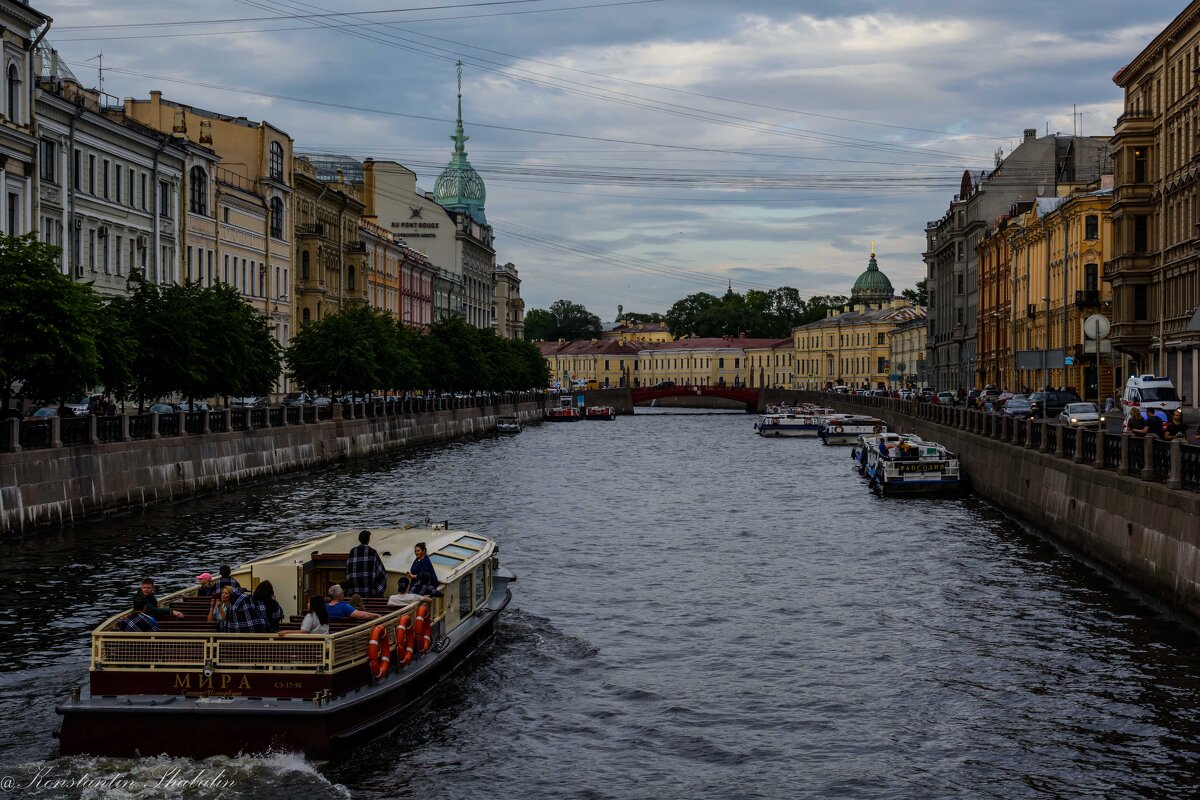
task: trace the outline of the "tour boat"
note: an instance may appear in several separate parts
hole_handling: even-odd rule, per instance
[[[864,459],[863,472],[869,479],[869,487],[882,495],[905,493],[934,493],[958,491],[965,488],[957,457],[940,444],[921,440],[914,436],[897,437],[894,441],[890,439],[894,433],[864,439],[860,457]],[[887,449],[886,456],[878,444],[883,436]]]
[[[828,414],[834,414],[833,410],[807,405],[781,411],[764,413],[756,423],[754,427],[758,435],[768,437],[776,436],[795,437],[817,437],[823,417]]]
[[[860,434],[881,433],[887,429],[882,420],[868,416],[842,415],[835,414],[823,418],[818,434],[826,445],[852,445],[856,443]]]
[[[522,426],[518,417],[514,416],[504,416],[498,418],[496,424],[496,432],[504,434],[513,434],[522,432]]]
[[[618,417],[615,408],[608,406],[588,406],[585,412],[584,418],[588,420],[614,420]]]
[[[556,408],[547,409],[546,421],[553,422],[573,422],[579,420],[581,416],[579,409],[567,406]]]
[[[157,632],[123,632],[116,625],[130,610],[106,618],[91,634],[89,682],[56,707],[63,720],[57,734],[62,755],[207,757],[274,750],[295,751],[317,760],[333,758],[361,741],[388,733],[436,693],[439,684],[495,639],[500,613],[509,603],[515,575],[499,566],[497,543],[485,536],[439,525],[428,527],[373,528],[371,543],[387,567],[387,595],[396,594],[412,560],[414,544],[425,542],[444,596],[388,607],[388,598],[367,598],[364,609],[382,615],[372,620],[333,619],[328,634],[223,633],[206,620],[210,602],[193,587],[160,598],[160,605],[184,612],[183,619],[159,619]],[[358,543],[358,529],[320,535],[235,568],[232,575],[247,591],[269,579],[286,617],[280,630],[296,630],[312,596],[321,596],[345,578],[347,552]]]

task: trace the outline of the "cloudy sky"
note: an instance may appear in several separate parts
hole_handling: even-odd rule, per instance
[[[697,291],[794,286],[806,294],[847,293],[875,241],[880,265],[899,290],[922,278],[923,225],[943,215],[964,169],[984,169],[1018,142],[1023,129],[1108,136],[1122,103],[1110,76],[1142,49],[1186,4],[1181,0],[1133,6],[1127,0],[885,3],[866,0],[215,0],[200,4],[138,0],[34,0],[55,21],[49,39],[85,85],[97,83],[97,54],[103,53],[104,92],[123,98],[161,89],[168,98],[226,113],[268,120],[292,134],[298,149],[395,159],[412,167],[427,190],[448,158],[455,111],[455,61],[464,61],[464,113],[470,158],[488,185],[487,214],[496,231],[497,260],[518,265],[529,309],[569,297],[609,320],[621,304],[626,310],[663,311],[676,299]]]

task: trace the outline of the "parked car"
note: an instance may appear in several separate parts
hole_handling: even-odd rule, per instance
[[[148,413],[168,414],[173,414],[177,412],[176,407],[170,404],[164,403],[153,403],[147,410]]]
[[[945,391],[936,393],[935,398],[935,402],[940,405],[954,406],[956,403],[956,397],[953,392]]]
[[[322,396],[313,398],[312,403],[314,406],[321,407],[326,407],[330,406],[332,402],[331,398]]]
[[[289,392],[284,395],[282,405],[290,407],[296,407],[311,403],[313,399],[306,392]]]
[[[73,416],[73,413],[63,414],[59,414],[60,409],[55,406],[46,405],[39,408],[31,414],[24,417],[24,420],[30,422],[48,422],[49,418],[55,416]]]
[[[237,408],[265,408],[268,404],[268,397],[246,396],[248,397],[236,397],[231,400],[231,406]]]
[[[191,402],[185,401],[178,404],[176,407],[179,411],[190,412],[211,411],[212,409],[208,403],[201,401],[195,401]]]
[[[1059,424],[1075,427],[1095,428],[1100,426],[1101,416],[1095,404],[1090,402],[1068,403],[1060,413],[1058,418]]]
[[[1031,418],[1052,418],[1057,416],[1068,404],[1081,402],[1081,398],[1075,392],[1062,390],[1037,391],[1030,395],[1029,399],[1031,406]]]
[[[1029,418],[1031,414],[1031,404],[1026,396],[1019,394],[1011,394],[1008,398],[1004,400],[1000,413],[1007,417],[1016,418]]]
[[[675,381],[665,380],[655,384],[650,388],[671,388],[675,387]]]
[[[89,414],[97,403],[101,402],[104,397],[100,394],[90,394],[63,404],[72,410],[78,416]]]

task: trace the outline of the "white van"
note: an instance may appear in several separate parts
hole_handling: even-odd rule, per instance
[[[1176,390],[1169,378],[1147,375],[1132,375],[1127,382],[1122,402],[1123,411],[1127,418],[1133,407],[1139,407],[1143,414],[1160,409],[1167,414],[1181,406]]]

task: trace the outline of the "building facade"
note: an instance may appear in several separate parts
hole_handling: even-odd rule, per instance
[[[927,322],[923,307],[914,307],[914,318],[896,324],[887,334],[890,365],[889,383],[891,388],[895,389],[923,387],[926,383],[925,369]]]
[[[585,386],[595,388],[625,387],[638,385],[640,352],[637,345],[627,342],[604,340],[560,341],[554,342],[538,342],[537,346],[546,360],[551,376],[551,386],[561,387]]]
[[[747,386],[754,387],[791,389],[793,382],[794,347],[792,337],[787,337],[766,346],[748,348],[746,352],[748,366],[747,373]]]
[[[1023,141],[990,172],[964,173],[959,189],[943,218],[926,223],[926,249],[922,256],[926,264],[929,305],[927,372],[936,389],[949,390],[981,384],[978,353],[979,287],[978,246],[990,225],[1016,201],[1055,196],[1078,185],[1085,185],[1110,172],[1108,143],[1105,138],[1055,135],[1037,137],[1035,129],[1025,129]]]
[[[91,284],[100,295],[108,297],[128,294],[130,276],[136,272],[155,285],[172,285],[182,279],[178,258],[185,225],[181,224],[180,194],[187,166],[202,149],[123,118],[123,109],[103,106],[100,94],[83,88],[52,51],[45,49],[39,53],[40,72],[34,98],[39,144],[37,230],[42,241],[61,247],[61,271],[79,282]]]
[[[37,224],[39,213],[37,161],[39,144],[34,116],[36,67],[34,56],[38,44],[48,29],[50,18],[20,0],[0,0],[0,41],[4,88],[0,101],[0,109],[4,122],[0,128],[0,226],[6,235],[22,235],[30,232]]]
[[[367,304],[369,300],[369,283],[366,271],[367,253],[365,241],[360,237],[360,225],[365,207],[355,191],[347,187],[333,187],[318,180],[315,168],[306,159],[298,158],[293,161],[294,189],[296,260],[299,265],[296,298],[296,311],[300,324],[319,319],[349,305]]]
[[[1007,387],[1072,386],[1082,397],[1096,401],[1114,390],[1110,357],[1086,347],[1082,321],[1095,313],[1108,317],[1112,304],[1112,289],[1101,282],[1112,239],[1110,216],[1113,191],[1108,187],[1089,191],[1079,191],[1067,197],[1039,199],[1024,212],[1008,220],[1004,230],[1011,261],[1012,299],[1008,321],[1014,350],[1030,353],[1062,351],[1064,362],[1061,366],[1056,362],[1040,368],[1019,357],[1014,357],[1014,382]]]
[[[766,353],[779,342],[774,339],[735,337],[720,337],[687,339],[657,344],[643,343],[635,345],[643,349],[639,352],[638,371],[633,386],[650,386],[667,380],[681,386],[749,386],[751,368],[748,353],[752,350]]]
[[[505,338],[524,339],[524,314],[525,304],[520,295],[520,280],[515,264],[508,262],[501,266],[497,267],[494,274],[494,297],[493,326],[497,334]]]
[[[191,143],[180,192],[181,207],[187,208],[179,235],[183,263],[182,278],[210,285],[218,281],[236,288],[245,301],[265,317],[280,347],[286,347],[295,329],[293,309],[293,223],[292,140],[286,133],[270,124],[201,109],[164,99],[161,92],[152,91],[148,100],[125,98],[122,118],[170,136],[182,143]],[[277,391],[289,391],[287,374],[280,374]]]
[[[614,323],[607,323],[602,326],[602,338],[642,342],[670,342],[675,340],[665,323],[649,322],[645,323],[631,322],[627,320],[621,320]]]
[[[433,323],[433,283],[435,271],[426,256],[408,247],[389,231],[366,218],[359,220],[359,238],[365,245],[365,267],[369,305],[412,327],[423,328]]]
[[[1113,81],[1124,90],[1124,110],[1116,124],[1112,141],[1114,155],[1113,252],[1104,278],[1113,290],[1112,345],[1118,352],[1116,381],[1120,386],[1129,374],[1150,373],[1169,376],[1191,407],[1200,406],[1200,253],[1196,252],[1197,216],[1200,212],[1200,170],[1196,167],[1200,149],[1197,98],[1200,88],[1200,1],[1193,0],[1148,46],[1114,76]]]

